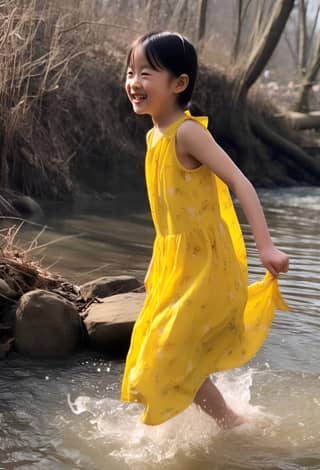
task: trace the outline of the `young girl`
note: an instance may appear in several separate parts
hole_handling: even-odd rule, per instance
[[[207,129],[207,117],[193,117],[186,109],[191,97],[197,73],[197,56],[194,48],[186,38],[177,33],[161,32],[147,34],[137,39],[129,51],[127,65],[126,92],[136,114],[150,114],[154,127],[147,133],[146,179],[150,206],[156,233],[152,257],[145,280],[146,298],[134,328],[129,352],[127,357],[122,387],[122,400],[142,403],[145,407],[142,421],[146,424],[157,425],[178,414],[194,402],[215,419],[221,428],[233,428],[245,420],[228,407],[220,392],[208,377],[213,372],[240,366],[252,358],[264,342],[276,308],[287,309],[278,289],[277,278],[279,273],[288,271],[288,257],[273,245],[261,207],[254,188],[229,157],[214,140]],[[229,193],[228,186],[237,197],[251,227],[262,264],[268,271],[263,280],[248,287],[246,254],[242,235]]]

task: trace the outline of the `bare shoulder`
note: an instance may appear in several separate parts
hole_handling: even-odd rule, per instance
[[[186,120],[181,124],[177,130],[176,137],[176,151],[177,157],[181,164],[186,168],[191,170],[196,168],[201,165],[198,159],[194,157],[191,143],[201,140],[204,132],[207,132],[200,123],[197,122],[190,119],[191,120]]]
[[[184,152],[193,154],[193,151],[198,147],[204,143],[213,140],[211,135],[206,128],[203,127],[199,122],[189,119],[181,124],[177,130],[176,136],[176,140],[177,148],[180,149],[180,152],[184,153]]]
[[[181,137],[182,139],[188,137],[186,138],[190,137],[190,134],[196,133],[201,132],[199,133],[207,132],[207,130],[198,122],[191,119],[186,119],[188,120],[183,121],[181,125],[178,127],[177,132],[177,137],[179,138]]]

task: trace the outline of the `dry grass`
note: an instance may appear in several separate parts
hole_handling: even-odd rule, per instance
[[[18,223],[0,230],[0,344],[0,358],[4,357],[11,349],[14,341],[14,314],[10,313],[14,311],[20,297],[27,292],[37,289],[44,289],[58,294],[74,304],[80,314],[84,315],[89,305],[96,300],[94,299],[85,300],[81,295],[78,287],[67,280],[58,275],[54,275],[49,271],[50,267],[44,269],[41,264],[41,260],[36,257],[35,252],[40,249],[43,249],[51,243],[40,243],[40,239],[47,227],[42,227],[37,235],[28,246],[22,246],[18,240],[20,232],[25,223],[31,223],[26,221],[15,218],[10,218]],[[53,242],[57,242],[61,239],[57,239]]]
[[[119,153],[124,156],[128,150],[125,139],[118,138],[125,96],[121,96],[122,63],[125,52],[125,45],[138,31],[136,21],[130,29],[122,23],[123,19],[120,14],[116,19],[97,2],[86,0],[70,0],[66,3],[61,0],[24,0],[0,1],[0,190],[9,188],[35,197],[49,199],[64,199],[74,191],[74,181],[83,174],[89,179],[89,185],[97,183],[98,189],[106,189],[106,173],[111,173],[118,164]],[[103,173],[105,178],[97,182],[92,181]],[[91,176],[89,171],[97,166],[97,170]],[[113,113],[119,114],[115,120]]]
[[[124,9],[119,8],[118,2],[102,2],[95,0],[0,0],[0,136],[0,191],[9,188],[37,198],[54,199],[65,199],[78,191],[116,192],[120,187],[133,190],[144,186],[143,170],[144,140],[143,135],[150,125],[149,119],[137,119],[131,112],[123,88],[123,66],[126,50],[132,39],[153,25],[151,4],[150,0],[138,0]],[[169,10],[157,12],[157,28],[166,28]],[[0,210],[6,205],[3,192]]]
[[[36,254],[36,250],[42,250],[50,244],[59,242],[61,238],[55,240],[49,243],[41,243],[40,238],[48,227],[42,227],[32,241],[26,247],[19,243],[19,234],[25,223],[31,223],[17,219],[17,224],[11,226],[0,230],[0,279],[3,279],[14,293],[13,299],[18,298],[25,293],[31,290],[38,289],[46,289],[58,293],[69,300],[76,303],[82,309],[84,303],[79,294],[79,289],[70,282],[58,275],[54,275],[50,271],[51,266],[46,268],[42,266],[41,259]],[[0,294],[2,298],[6,296]]]
[[[144,134],[151,124],[148,118],[135,117],[131,110],[123,89],[124,63],[126,49],[135,36],[156,25],[157,29],[171,27],[192,36],[192,31],[184,31],[177,18],[171,17],[177,1],[139,0],[132,2],[117,2],[92,0],[0,0],[0,196],[0,210],[7,210],[6,196],[2,191],[7,188],[41,199],[66,199],[80,192],[117,192],[121,190],[140,190],[145,187],[143,170],[145,147]],[[215,70],[209,69],[206,77],[200,76],[195,98],[213,119],[215,136],[228,141],[229,104],[230,95],[224,75],[229,76],[230,66],[227,74],[215,65]],[[226,65],[228,51],[208,29],[206,39],[197,46],[204,63]],[[148,7],[160,4],[158,9]],[[221,16],[216,18],[221,24]]]
[[[45,103],[61,89],[71,85],[68,75],[71,63],[85,52],[81,45],[64,33],[64,29],[69,23],[68,14],[58,13],[50,3],[32,1],[1,1],[0,6],[0,130],[2,138],[0,152],[0,188],[14,187],[14,181],[21,179],[23,192],[28,194],[34,192],[35,184],[30,170],[35,168],[37,174],[47,184],[54,174],[66,190],[70,184],[68,168],[64,163],[69,156],[64,154],[59,144],[52,146],[53,136],[43,123],[43,114]]]

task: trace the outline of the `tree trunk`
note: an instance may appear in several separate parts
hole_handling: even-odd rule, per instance
[[[320,160],[314,158],[309,155],[294,143],[288,140],[280,135],[272,129],[264,122],[255,117],[250,119],[252,127],[259,136],[261,138],[278,149],[277,156],[279,160],[284,160],[289,168],[291,163],[295,164],[298,169],[306,170],[308,173],[312,172],[315,180],[319,180],[320,176]]]
[[[242,0],[238,0],[237,5],[237,15],[236,13],[237,18],[235,39],[234,40],[231,56],[232,56],[232,62],[235,64],[237,60],[239,53],[240,49],[240,45],[242,28],[242,6],[243,8]]]
[[[294,111],[305,112],[309,112],[309,93],[315,80],[320,68],[320,32],[318,35],[317,42],[314,55],[313,60],[305,75],[304,80],[302,84],[298,95],[294,103],[293,108]]]
[[[200,1],[199,6],[199,16],[198,25],[197,38],[199,42],[204,37],[205,33],[206,20],[207,8],[207,4],[208,4],[207,0],[198,0]]]
[[[158,28],[159,20],[159,15],[161,4],[161,0],[148,0],[148,2],[146,8],[147,28],[149,30],[153,30]]]
[[[314,112],[306,113],[294,112],[290,112],[280,115],[279,118],[283,119],[283,118],[287,121],[291,128],[300,130],[311,129],[320,129],[320,111],[316,111]]]
[[[187,22],[188,13],[187,11],[186,0],[177,0],[176,5],[175,5],[172,17],[169,23],[169,28],[170,30],[174,30],[179,29],[177,30],[183,31]]]
[[[302,80],[305,75],[306,71],[307,46],[307,42],[306,19],[306,6],[304,0],[299,0],[299,50],[298,54],[299,60],[299,69]]]
[[[277,45],[292,9],[294,5],[294,0],[277,0],[274,7],[273,12],[267,25],[257,45],[249,56],[247,62],[240,72],[236,80],[238,86],[237,95],[247,95],[250,88],[259,77],[274,51]]]

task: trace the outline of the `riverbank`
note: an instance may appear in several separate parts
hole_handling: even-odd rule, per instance
[[[278,312],[267,340],[255,359],[245,367],[215,376],[225,396],[241,411],[246,410],[253,418],[252,427],[229,433],[218,433],[202,413],[193,410],[162,427],[151,428],[138,423],[142,408],[119,401],[124,362],[104,353],[94,353],[87,349],[58,359],[30,358],[14,352],[0,362],[1,416],[0,466],[11,468],[86,470],[90,468],[114,470],[199,470],[233,470],[240,466],[245,470],[264,470],[269,467],[278,470],[288,467],[294,470],[319,470],[320,411],[319,402],[319,357],[320,325],[319,321],[320,261],[318,254],[320,249],[319,230],[320,188],[297,188],[264,190],[259,193],[274,238],[278,246],[289,254],[291,262],[290,271],[280,279],[283,294],[292,312]],[[142,282],[151,254],[153,234],[147,203],[131,194],[121,200],[95,201],[73,211],[69,205],[62,203],[45,208],[47,230],[40,238],[44,244],[60,239],[33,253],[43,259],[42,264],[78,285],[107,275],[118,276],[126,273]],[[247,246],[251,281],[259,278],[263,273],[247,226],[242,224]],[[21,230],[19,240],[28,246],[39,232],[39,226],[31,226],[28,231]]]
[[[144,300],[144,286],[133,276],[106,276],[78,286],[63,278],[42,269],[39,263],[32,259],[31,251],[38,246],[38,238],[34,239],[26,250],[22,250],[14,243],[20,227],[12,227],[0,233],[0,357],[6,357],[10,351],[14,350],[27,357],[53,358],[68,355],[84,348],[107,353],[125,358],[129,345],[133,326]]]
[[[2,28],[13,28],[3,31],[6,38],[2,67],[9,79],[3,83],[0,101],[2,111],[1,132],[4,136],[0,144],[0,185],[2,189],[12,190],[39,200],[65,200],[76,198],[78,194],[113,193],[138,190],[144,186],[145,133],[152,124],[149,118],[134,115],[124,91],[124,70],[126,47],[137,33],[128,31],[115,40],[113,24],[98,29],[87,20],[94,12],[68,7],[62,16],[56,3],[31,2],[28,7],[22,3],[15,9],[10,1],[2,12],[10,18],[14,11],[16,23],[4,22]],[[209,127],[215,138],[245,172],[255,185],[267,187],[301,184],[318,184],[318,174],[308,169],[308,163],[297,148],[312,147],[317,149],[312,132],[299,132],[288,128],[285,123],[273,117],[280,112],[270,100],[254,89],[245,105],[254,129],[243,129],[243,109],[233,109],[234,83],[232,74],[216,65],[209,68],[201,65],[194,98],[198,105],[209,118]],[[281,136],[277,146],[272,138],[274,134]],[[297,151],[299,158],[296,162],[292,155]],[[7,83],[16,84],[10,88]],[[25,39],[20,44],[19,37]]]

